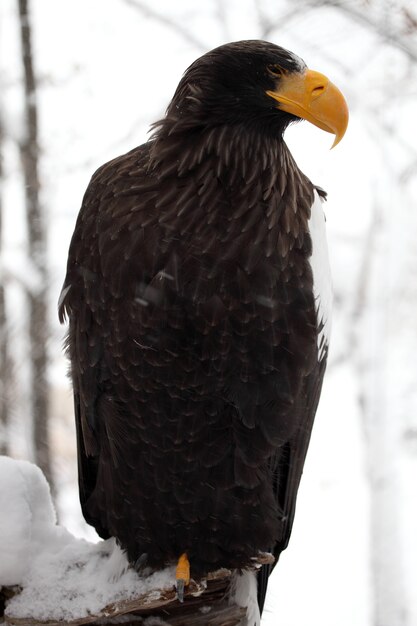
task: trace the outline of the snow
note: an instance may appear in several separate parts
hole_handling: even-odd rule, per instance
[[[17,461],[1,456],[0,461],[0,538],[0,553],[2,557],[0,563],[0,585],[14,585],[21,584],[25,573],[30,566],[32,560],[48,534],[55,528],[56,518],[49,494],[49,487],[41,471],[31,463],[24,461]]]
[[[125,556],[113,539],[92,543],[75,537],[64,528],[56,524],[56,516],[52,505],[48,484],[39,468],[28,462],[15,460],[2,456],[0,460],[0,566],[0,586],[22,585],[22,591],[8,602],[6,614],[19,618],[29,617],[41,620],[71,620],[98,613],[111,603],[134,598],[154,590],[157,595],[162,588],[171,589],[175,578],[175,568],[171,567],[141,578],[128,564]]]

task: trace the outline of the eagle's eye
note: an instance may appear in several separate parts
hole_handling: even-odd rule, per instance
[[[267,69],[270,74],[276,78],[280,78],[284,76],[285,72],[279,65],[273,64],[267,65]]]

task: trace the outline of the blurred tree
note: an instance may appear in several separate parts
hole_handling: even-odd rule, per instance
[[[49,413],[49,393],[47,377],[47,367],[48,363],[47,344],[49,336],[47,308],[47,290],[48,284],[46,239],[47,239],[45,219],[40,197],[37,89],[34,67],[31,24],[29,10],[29,0],[17,0],[18,4],[23,71],[24,97],[24,120],[25,124],[24,135],[20,147],[25,195],[28,247],[28,256],[32,265],[31,270],[35,278],[34,284],[27,288],[31,371],[30,378],[30,398],[33,429],[35,461],[53,486],[48,427]]]
[[[4,272],[0,284],[0,454],[9,454],[9,443],[8,432],[10,413],[9,400],[10,396],[9,392],[10,376],[9,341],[9,336],[6,312]],[[3,170],[3,146],[4,136],[2,118],[0,109],[0,259],[3,251],[3,196],[2,191],[4,171]]]

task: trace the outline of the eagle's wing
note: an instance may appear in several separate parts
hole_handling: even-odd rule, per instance
[[[126,179],[128,172],[136,174],[136,181],[141,179],[144,165],[148,159],[148,144],[143,145],[104,165],[94,174],[86,191],[71,242],[68,259],[67,273],[58,303],[60,322],[69,317],[69,329],[66,346],[71,366],[77,443],[79,488],[81,507],[86,521],[94,527],[102,538],[109,538],[110,530],[103,525],[102,516],[93,514],[94,506],[86,506],[98,484],[111,486],[111,481],[97,480],[99,471],[105,471],[106,463],[100,463],[100,456],[109,452],[100,450],[100,443],[107,440],[100,436],[100,428],[105,428],[106,403],[104,399],[109,386],[110,375],[103,354],[105,350],[106,332],[102,321],[112,314],[106,310],[108,299],[104,289],[103,272],[118,274],[117,259],[108,259],[107,267],[103,268],[99,253],[101,242],[100,236],[106,229],[106,223],[111,229],[112,211],[118,190],[116,180],[120,180],[120,188],[129,188]],[[124,197],[122,203],[128,214],[133,202]],[[139,204],[138,196],[134,195],[134,203]]]
[[[309,230],[312,243],[312,254],[310,258],[310,264],[312,272],[317,322],[317,356],[314,367],[304,377],[301,388],[299,409],[303,417],[302,422],[293,435],[277,452],[272,461],[271,467],[274,479],[274,492],[282,521],[281,534],[273,550],[276,559],[274,564],[263,566],[258,575],[258,599],[261,611],[264,604],[269,576],[277,562],[281,553],[288,545],[294,519],[297,494],[302,474],[316,412],[320,397],[327,362],[329,334],[331,322],[332,290],[326,238],[325,218],[322,205],[327,196],[324,190],[316,186],[309,224]]]
[[[287,546],[290,538],[294,519],[297,494],[302,474],[314,420],[320,396],[327,359],[327,348],[322,358],[317,364],[317,368],[305,378],[305,404],[303,425],[285,445],[279,448],[273,460],[274,492],[282,520],[281,535],[273,550],[276,561],[272,564],[263,566],[258,573],[258,600],[260,611],[262,612],[265,600],[269,577],[278,561],[281,553]]]

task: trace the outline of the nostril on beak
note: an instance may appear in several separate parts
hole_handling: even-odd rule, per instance
[[[318,97],[325,91],[326,85],[322,84],[315,87],[312,91],[312,98],[314,99]]]

